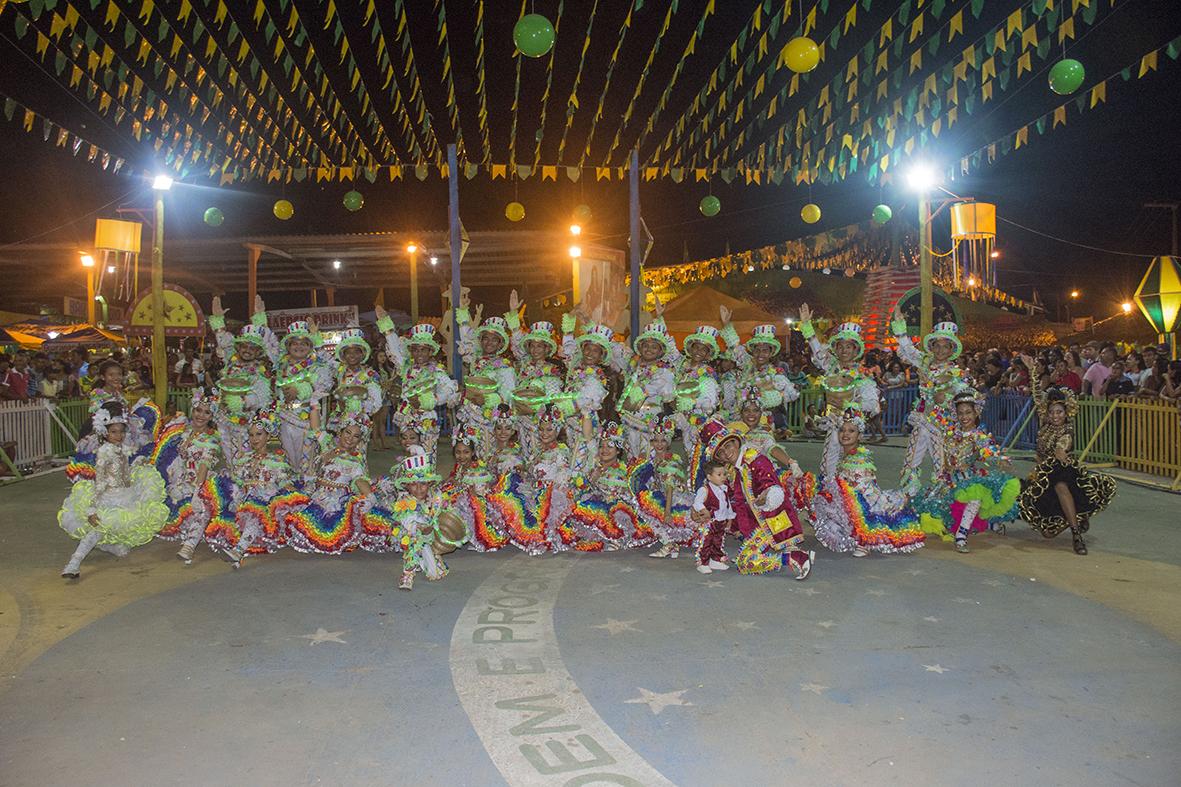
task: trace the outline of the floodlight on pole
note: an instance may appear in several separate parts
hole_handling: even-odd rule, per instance
[[[409,254],[415,254],[418,250],[417,244],[412,242],[407,245],[406,249]]]
[[[1121,309],[1124,314],[1130,314],[1132,310],[1133,306],[1130,302],[1123,302],[1121,305]]]
[[[429,263],[433,266],[437,265],[438,261],[438,257],[434,255],[433,255],[429,257]]]
[[[582,251],[580,246],[574,245],[569,246],[569,257],[576,259],[582,257]]]
[[[580,236],[582,229],[579,224],[571,224],[570,227],[570,234],[573,236]]]
[[[93,268],[95,265],[95,260],[93,256],[89,254],[83,254],[80,256],[81,266],[88,268]]]
[[[173,184],[173,178],[165,174],[158,174],[153,178],[152,188],[157,191],[169,191]]]
[[[334,270],[340,270],[342,266],[342,261],[339,259],[333,259],[332,262],[332,266]]]
[[[917,192],[925,193],[938,185],[939,179],[935,170],[931,165],[924,163],[917,163],[906,173],[906,179],[908,187]]]

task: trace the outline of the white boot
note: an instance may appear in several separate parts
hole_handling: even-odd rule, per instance
[[[184,543],[176,554],[178,558],[186,563],[191,563],[195,547],[195,544]]]
[[[658,550],[647,555],[652,558],[657,558],[676,557],[676,547],[672,544],[663,544]]]
[[[711,570],[718,571],[722,571],[727,570],[730,568],[729,564],[716,560],[709,560],[708,566]]]
[[[94,547],[100,538],[99,532],[91,532],[81,539],[75,551],[69,561],[61,572],[61,577],[69,579],[77,579],[80,575],[80,565],[84,559]]]

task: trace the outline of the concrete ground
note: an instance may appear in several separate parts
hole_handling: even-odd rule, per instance
[[[153,543],[120,560],[99,552],[85,562],[81,580],[70,584],[57,576],[75,543],[54,525],[67,482],[59,473],[0,490],[0,785],[312,784],[901,784],[1178,785],[1181,768],[1181,564],[1176,496],[1122,483],[1113,508],[1094,522],[1086,558],[1073,555],[1067,535],[1047,542],[1019,522],[1005,536],[979,535],[969,556],[934,542],[913,556],[854,558],[821,552],[811,579],[697,574],[690,558],[656,561],[637,553],[530,558],[515,552],[453,555],[446,580],[397,591],[398,557],[360,554],[324,559],[288,552],[252,561],[236,573],[207,550],[188,568],[173,558],[174,545]],[[903,452],[896,443],[876,453],[886,483],[896,480]],[[818,466],[819,444],[790,444],[805,468]],[[374,469],[387,466],[393,455],[374,453]]]

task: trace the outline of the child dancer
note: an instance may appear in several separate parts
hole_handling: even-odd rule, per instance
[[[672,442],[676,436],[677,422],[671,417],[665,417],[654,423],[650,428],[652,449],[648,458],[631,469],[631,478],[642,520],[657,534],[662,547],[648,556],[654,558],[677,558],[682,546],[692,548],[698,528],[691,518],[692,494],[688,491],[685,464],[682,456],[672,451]]]
[[[125,436],[123,443],[132,453],[133,457],[149,457],[154,449],[160,426],[160,412],[158,407],[146,398],[141,398],[128,408],[128,395],[124,388],[124,369],[117,361],[108,359],[97,366],[97,386],[90,391],[89,414],[91,418],[105,405],[115,403],[125,419]],[[67,476],[72,482],[82,479],[94,480],[97,449],[106,441],[92,429],[87,433],[83,434],[76,445],[75,453],[66,469]]]
[[[740,420],[728,427],[742,435],[744,446],[754,450],[772,460],[781,469],[780,480],[797,511],[809,509],[816,490],[816,479],[813,473],[803,471],[798,464],[775,439],[770,418],[763,408],[764,392],[757,388],[749,388],[744,392],[739,410]]]
[[[274,552],[284,544],[283,525],[288,515],[310,502],[306,496],[294,490],[295,475],[283,451],[271,449],[271,441],[277,437],[279,429],[278,416],[271,407],[253,414],[247,429],[247,451],[240,452],[232,467],[233,501],[233,524],[211,530],[206,537],[212,547],[222,550],[237,569],[247,554]]]
[[[862,370],[859,363],[865,349],[861,333],[861,325],[855,321],[840,324],[824,345],[817,337],[811,321],[811,311],[806,303],[800,306],[800,330],[809,343],[813,363],[825,373],[822,382],[825,394],[826,416],[833,416],[825,426],[831,440],[841,413],[849,406],[855,406],[863,416],[872,416],[880,411],[879,391],[876,382]]]
[[[401,371],[402,381],[401,401],[394,414],[394,420],[400,430],[413,423],[421,433],[421,444],[434,466],[440,429],[436,407],[455,405],[459,398],[458,384],[448,374],[436,357],[440,349],[434,326],[424,323],[414,326],[405,341],[398,335],[390,318],[384,308],[377,306],[377,328],[385,335],[387,352]]]
[[[697,571],[704,574],[730,569],[729,562],[724,549],[725,533],[733,528],[735,515],[729,500],[729,486],[728,467],[724,462],[708,460],[702,466],[703,482],[697,490],[693,503],[694,519],[701,527],[701,541],[696,553]]]
[[[920,484],[919,471],[924,457],[929,453],[936,473],[940,472],[945,434],[956,420],[952,399],[968,386],[962,378],[962,371],[955,362],[962,352],[962,345],[958,337],[958,326],[953,322],[940,322],[922,341],[923,351],[916,349],[907,332],[907,323],[896,306],[891,326],[898,343],[898,355],[903,362],[916,368],[919,380],[919,393],[908,421],[912,427],[908,442],[908,450],[901,477],[902,488],[914,495]]]
[[[835,450],[826,445],[822,459],[821,488],[813,502],[813,524],[818,540],[834,552],[852,551],[854,556],[862,557],[873,551],[885,553],[908,553],[919,549],[925,541],[916,512],[909,506],[906,494],[902,490],[887,491],[878,486],[875,467],[869,452],[860,442],[866,426],[862,412],[850,406],[836,419]]]
[[[403,569],[398,588],[412,591],[415,572],[422,571],[430,581],[442,579],[449,570],[435,551],[436,529],[442,509],[442,500],[438,487],[439,477],[425,452],[416,446],[403,463],[398,482],[401,494],[391,509],[400,526],[400,543],[403,554]]]
[[[489,469],[498,484],[508,475],[518,470],[524,461],[522,450],[516,436],[516,419],[508,404],[500,404],[492,415],[491,444],[487,459]]]
[[[313,481],[308,492],[309,503],[286,518],[286,541],[298,551],[337,555],[360,546],[371,551],[384,551],[388,546],[392,522],[388,511],[378,506],[368,471],[364,446],[368,425],[360,415],[346,415],[335,439],[319,429],[319,408],[315,408],[311,419],[315,445],[310,449]]]
[[[94,480],[80,478],[73,486],[58,515],[59,526],[80,542],[61,574],[66,579],[78,579],[82,561],[96,545],[122,558],[131,548],[150,542],[166,521],[169,513],[164,501],[164,481],[154,467],[138,461],[132,466],[133,452],[126,443],[128,421],[118,404],[110,403],[97,409],[92,418],[94,432],[103,442],[97,447]]]
[[[335,350],[336,361],[334,398],[335,404],[329,427],[329,431],[337,431],[345,415],[359,415],[371,423],[373,417],[382,407],[383,395],[379,377],[375,369],[365,366],[371,354],[371,348],[361,329],[353,327],[344,331]]]
[[[488,501],[496,479],[480,456],[482,437],[472,424],[457,425],[452,434],[452,441],[455,464],[449,476],[442,482],[441,491],[444,509],[453,513],[464,527],[465,532],[450,538],[447,546],[456,547],[468,540],[473,549],[482,552],[496,551],[510,541],[499,524],[499,512]]]
[[[588,417],[583,420],[584,438],[583,447],[577,457],[573,484],[575,504],[566,522],[557,527],[558,540],[550,539],[557,546],[583,551],[609,551],[652,543],[654,535],[651,529],[641,524],[637,514],[637,504],[629,482],[626,458],[624,453],[626,442],[622,428],[616,422],[607,422],[596,435]]]
[[[225,311],[218,296],[214,296],[212,312],[208,320],[215,337],[215,349],[225,368],[217,382],[221,404],[216,415],[216,423],[221,436],[221,443],[227,462],[231,464],[244,449],[248,423],[255,413],[269,406],[272,401],[272,370],[279,358],[279,342],[267,324],[264,301],[256,295],[251,322],[243,327],[236,338],[225,329]]]
[[[1011,466],[991,437],[979,424],[983,404],[974,391],[964,391],[955,395],[952,403],[957,417],[941,439],[942,448],[938,453],[942,460],[935,482],[922,500],[916,502],[916,509],[920,511],[924,530],[946,537],[948,532],[952,533],[956,550],[962,553],[969,552],[967,537],[970,532],[997,529],[1003,532],[1006,523],[1015,520],[1017,513],[1016,503],[1020,490],[1020,481],[1009,473],[992,469],[994,464],[1008,470]]]
[[[648,424],[662,415],[665,404],[674,402],[676,393],[674,368],[679,360],[679,353],[662,317],[663,307],[657,299],[656,319],[644,330],[635,337],[633,343],[634,353],[629,361],[625,381],[618,404],[627,437],[628,449],[633,456],[644,456],[648,450]]]
[[[1073,419],[1077,411],[1077,402],[1071,389],[1052,389],[1042,392],[1039,380],[1034,380],[1034,401],[1040,424],[1036,441],[1037,464],[1024,485],[1018,503],[1022,518],[1046,538],[1051,538],[1066,530],[1070,530],[1075,554],[1086,555],[1088,551],[1082,536],[1089,530],[1090,519],[1109,505],[1116,492],[1116,481],[1111,476],[1086,469],[1071,455],[1073,440]],[[1033,358],[1026,358],[1027,368],[1033,368]]]
[[[313,405],[318,406],[331,391],[334,383],[331,368],[316,356],[323,339],[314,323],[296,321],[290,324],[282,342],[283,353],[277,366],[275,383],[276,399],[279,403],[280,441],[291,465],[300,479],[305,480],[311,476],[308,448],[309,426]]]
[[[158,534],[161,539],[182,541],[177,557],[187,565],[191,563],[196,546],[203,540],[211,521],[226,509],[232,490],[229,479],[216,473],[223,461],[220,435],[213,422],[220,405],[216,396],[206,394],[200,389],[195,389],[188,422],[181,416],[164,430],[152,459],[158,471],[167,479],[167,501],[171,515],[167,524]]]
[[[473,332],[473,321],[468,310],[469,304],[465,294],[456,315],[459,331],[459,351],[467,367],[462,398],[456,412],[456,418],[459,423],[472,427],[480,436],[482,453],[490,448],[493,419],[501,404],[510,404],[516,384],[516,371],[512,362],[507,356],[510,343],[507,324],[503,318],[496,316],[487,317]]]

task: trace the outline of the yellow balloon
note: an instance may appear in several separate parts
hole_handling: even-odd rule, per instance
[[[801,209],[801,217],[805,223],[814,224],[818,222],[821,218],[821,210],[819,206],[813,203],[808,203]]]
[[[289,220],[294,215],[294,209],[292,203],[287,200],[283,199],[275,202],[273,208],[273,213],[275,217],[281,220]]]
[[[508,220],[512,222],[519,222],[525,218],[525,207],[520,203],[515,201],[507,204],[505,211],[505,215]]]
[[[790,40],[783,48],[781,58],[788,68],[797,73],[805,73],[811,71],[818,65],[820,58],[819,48],[815,42],[809,38],[800,36]]]
[[[794,289],[798,288],[802,286],[802,280],[797,276],[793,276],[789,281],[790,287]]]

